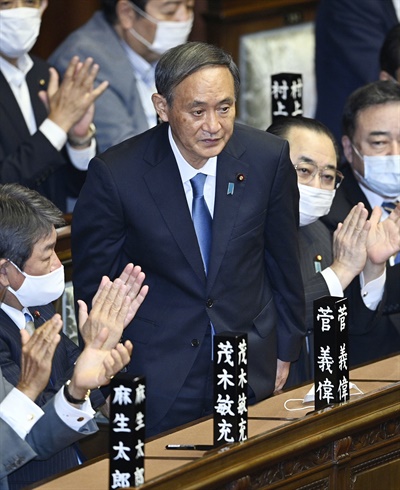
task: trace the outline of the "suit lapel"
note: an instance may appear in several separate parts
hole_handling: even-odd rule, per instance
[[[211,257],[207,285],[207,290],[210,291],[216,278],[231,237],[233,228],[236,224],[238,212],[242,203],[246,186],[246,180],[249,174],[250,169],[249,162],[240,161],[239,157],[243,152],[245,147],[235,144],[231,144],[218,156],[217,165],[217,173],[214,214],[212,231],[213,235],[211,253]],[[242,175],[245,180],[240,180]]]
[[[26,77],[27,82],[30,94],[31,101],[33,109],[35,116],[37,126],[38,128],[47,116],[47,111],[44,104],[39,97],[38,93],[42,90],[47,90],[48,73],[45,77],[42,70],[38,70],[35,63],[32,68],[28,73]]]
[[[159,131],[164,133],[162,138],[158,138],[156,142],[151,141],[145,156],[146,161],[152,168],[144,175],[144,179],[150,191],[167,226],[188,263],[193,269],[201,281],[205,282],[205,275],[200,251],[191,217],[177,164],[168,140],[167,130],[168,124],[162,124],[157,128],[156,135]]]
[[[9,121],[11,122],[15,129],[16,134],[20,135],[20,140],[29,137],[30,134],[23,115],[18,104],[13,92],[12,91],[3,74],[0,71],[0,92],[2,95],[0,99],[0,104],[3,108],[6,114]]]

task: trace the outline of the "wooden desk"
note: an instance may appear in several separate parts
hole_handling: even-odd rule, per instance
[[[311,385],[303,386],[270,398],[249,409],[249,440],[207,453],[191,451],[169,451],[165,449],[165,444],[212,444],[212,419],[206,420],[158,438],[146,444],[145,474],[147,483],[139,488],[146,490],[151,489],[175,490],[180,489],[274,489],[397,490],[400,475],[400,355],[352,371],[350,378],[365,394],[352,396],[350,402],[317,412],[311,410],[288,412],[283,403],[288,399],[304,398]],[[75,490],[80,487],[89,490],[108,490],[108,459],[104,456],[84,465],[78,469],[37,487],[41,490]],[[301,406],[302,402],[293,400],[291,406]]]

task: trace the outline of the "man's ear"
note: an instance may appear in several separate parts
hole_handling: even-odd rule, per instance
[[[354,151],[351,142],[350,138],[347,136],[345,134],[342,138],[342,142],[343,152],[345,156],[347,161],[350,163],[352,163],[353,159],[353,153]]]
[[[119,25],[125,30],[133,28],[134,21],[136,17],[136,13],[133,9],[128,0],[118,0],[116,6],[116,13],[118,20]]]
[[[152,94],[152,101],[155,109],[160,119],[164,122],[168,122],[169,118],[168,117],[168,105],[165,98],[161,95],[157,93]]]
[[[7,270],[10,264],[8,260],[3,258],[1,259],[0,260],[0,288],[3,287],[5,288],[9,286],[8,274],[8,270]]]
[[[381,70],[379,76],[379,80],[393,80],[393,78],[387,71],[383,70]]]

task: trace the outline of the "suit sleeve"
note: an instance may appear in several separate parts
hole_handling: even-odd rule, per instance
[[[0,417],[0,486],[2,489],[1,480],[14,470],[25,464],[36,456],[35,452],[27,442],[20,438],[16,432],[2,419]],[[0,403],[11,390],[14,387],[4,379],[0,368]]]
[[[63,371],[63,376],[56,379],[51,379],[46,388],[35,401],[38,406],[43,407],[57,392],[73,374],[74,364],[80,353],[80,349],[67,337],[62,333],[62,341],[56,349],[64,349],[60,362],[57,354],[53,360],[53,370],[54,368],[54,363],[62,363],[56,371]],[[13,340],[20,343],[19,334],[19,329],[17,339],[6,339],[4,336],[0,336],[0,365],[3,375],[11,385],[17,386],[21,373],[20,362],[21,348],[16,345],[13,346]],[[95,409],[104,404],[108,392],[106,387],[104,396],[100,390],[92,390],[90,398],[92,405]]]
[[[37,187],[44,181],[57,169],[66,164],[66,161],[63,156],[49,141],[39,130],[31,136],[29,135],[13,152],[9,152],[4,138],[13,138],[13,134],[3,134],[4,127],[0,132],[0,180],[2,183],[17,182],[23,185],[33,187]],[[20,137],[14,136],[18,139]]]
[[[290,161],[287,142],[285,142],[280,157],[279,163],[274,180],[273,187],[269,203],[266,230],[266,247],[265,251],[267,272],[271,279],[274,295],[274,300],[278,313],[278,358],[283,361],[293,361],[298,358],[302,340],[305,334],[305,305],[303,284],[300,267],[300,259],[298,241],[299,197],[296,174]]]
[[[26,442],[30,445],[37,455],[37,459],[46,459],[61,450],[88,435],[92,434],[98,430],[96,423],[92,419],[78,431],[73,430],[62,421],[57,414],[54,407],[54,396],[43,408],[45,413],[33,427],[29,434],[27,435]]]
[[[95,158],[90,164],[87,178],[74,211],[71,240],[73,260],[74,261],[73,272],[74,296],[76,300],[83,299],[89,307],[103,275],[107,275],[112,279],[119,273],[121,252],[125,239],[126,231],[123,217],[124,215],[116,186],[109,169],[99,158]]]

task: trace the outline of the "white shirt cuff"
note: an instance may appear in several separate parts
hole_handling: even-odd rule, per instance
[[[360,278],[361,296],[366,307],[373,311],[376,310],[383,296],[386,279],[386,268],[382,275],[376,279],[365,284],[364,275],[361,271]]]
[[[26,436],[29,433],[33,426],[40,418],[44,413],[42,409],[38,406],[23,393],[16,388],[13,388],[0,404],[0,417],[24,440]]]
[[[91,159],[95,156],[96,152],[96,141],[93,136],[90,146],[86,148],[80,149],[76,149],[71,147],[71,145],[67,142],[66,148],[72,163],[78,170],[85,171],[88,169],[89,163]]]
[[[48,118],[43,121],[44,122],[40,125],[39,129],[55,148],[59,151],[63,148],[67,141],[67,136],[66,132],[55,123]]]
[[[63,391],[64,388],[61,388],[55,396],[55,409],[58,415],[66,425],[67,425],[72,429],[78,432],[80,428],[93,418],[95,412],[92,408],[91,404],[90,399],[83,403],[80,409],[74,407],[67,402],[64,396]]]
[[[337,276],[333,270],[329,267],[325,269],[321,272],[321,273],[325,280],[331,296],[341,297],[345,296],[340,282]]]

